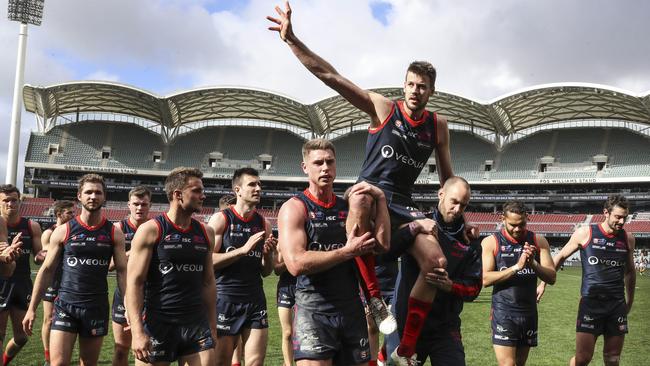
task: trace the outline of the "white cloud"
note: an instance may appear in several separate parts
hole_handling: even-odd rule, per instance
[[[438,69],[437,89],[481,100],[489,100],[518,88],[547,83],[568,81],[606,84],[640,93],[650,90],[650,42],[644,42],[650,32],[650,2],[642,0],[503,1],[387,0],[393,5],[384,25],[372,16],[369,0],[295,0],[293,4],[295,31],[307,45],[333,64],[344,75],[364,88],[401,85],[406,64],[415,59],[430,60]],[[308,103],[335,94],[304,69],[276,34],[267,30],[266,15],[274,15],[273,6],[283,1],[251,0],[245,5],[235,7],[236,13],[225,11],[210,13],[204,5],[216,5],[214,0],[187,1],[127,0],[68,0],[46,2],[42,27],[30,27],[25,82],[45,86],[80,78],[115,80],[163,94],[198,86],[234,84],[278,91]],[[0,40],[6,52],[0,53],[0,122],[5,127],[9,117],[15,65],[18,24],[0,20]],[[33,116],[23,113],[23,127],[34,128]],[[0,152],[7,152],[5,139],[0,141]],[[0,8],[6,9],[7,0],[0,0]]]

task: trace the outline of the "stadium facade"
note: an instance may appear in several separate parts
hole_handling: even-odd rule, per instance
[[[204,172],[208,204],[202,215],[210,215],[220,196],[230,192],[230,179],[234,170],[244,166],[252,166],[261,172],[265,188],[262,206],[271,217],[282,202],[304,188],[306,181],[300,167],[300,148],[305,139],[323,137],[333,140],[337,148],[338,190],[342,191],[356,180],[363,159],[368,118],[338,95],[309,105],[273,92],[239,87],[202,88],[162,97],[136,88],[109,82],[74,82],[45,87],[25,86],[23,94],[26,111],[35,114],[38,130],[31,133],[25,161],[24,188],[33,199],[25,202],[28,216],[46,217],[51,200],[75,197],[77,177],[88,172],[98,172],[106,177],[109,190],[108,214],[115,220],[125,215],[126,192],[136,184],[147,184],[155,193],[156,208],[163,210],[165,200],[162,183],[170,170],[177,166],[197,166]],[[427,107],[447,117],[450,125],[452,162],[455,174],[465,177],[472,185],[474,194],[469,219],[478,223],[484,233],[496,231],[500,204],[515,197],[524,201],[536,213],[531,219],[532,229],[562,241],[578,225],[601,220],[602,202],[609,193],[623,193],[632,201],[634,214],[627,226],[642,238],[650,238],[650,184],[650,93],[638,95],[606,86],[589,84],[548,84],[515,92],[488,102],[480,102],[438,91]],[[410,163],[424,166],[416,185],[414,197],[425,210],[435,205],[438,180],[434,157],[426,161]],[[374,91],[398,99],[402,93],[401,88],[381,88]],[[386,150],[385,158],[401,158]]]

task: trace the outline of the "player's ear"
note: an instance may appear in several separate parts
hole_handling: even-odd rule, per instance
[[[305,162],[303,160],[301,163],[301,167],[304,173],[307,174],[307,166]]]

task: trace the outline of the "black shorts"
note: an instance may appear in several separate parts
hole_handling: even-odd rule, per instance
[[[312,360],[327,360],[332,359],[334,365],[348,365],[364,363],[370,361],[370,350],[369,346],[366,320],[360,303],[355,303],[343,310],[337,315],[330,315],[308,310],[297,305],[295,309],[293,342],[294,356],[295,360],[307,359]]]
[[[387,203],[387,207],[390,215],[391,227],[391,231],[394,231],[403,225],[412,221],[426,218],[425,214],[419,209],[411,197],[402,194],[383,190]]]
[[[277,303],[277,307],[290,308],[294,307],[295,301],[295,286],[296,288],[295,282],[291,283],[284,283],[279,281],[277,285],[276,299]]]
[[[47,288],[44,294],[43,301],[51,302],[53,303],[58,295],[58,287],[53,287],[51,286]]]
[[[466,366],[464,348],[462,341],[461,333],[459,329],[441,331],[437,330],[433,332],[428,332],[429,329],[424,328],[416,346],[417,360],[423,365],[428,358],[431,364],[435,366],[441,365],[450,366]]]
[[[27,310],[31,299],[32,287],[32,283],[31,279],[0,279],[0,311],[8,310],[10,308],[17,308],[25,311]]]
[[[227,301],[219,297],[216,304],[217,314],[217,334],[220,336],[233,336],[241,334],[242,329],[263,329],[268,328],[268,320],[267,309],[265,300],[248,303],[237,303]]]
[[[77,333],[81,337],[92,337],[105,336],[108,332],[108,303],[94,306],[80,306],[68,303],[57,298],[54,302],[54,307],[52,319],[51,329],[72,333]]]
[[[174,362],[180,357],[197,353],[210,349],[214,347],[214,341],[211,335],[209,324],[206,318],[187,324],[175,324],[163,321],[161,316],[156,316],[148,313],[144,320],[144,330],[150,338],[152,348],[149,359],[150,363],[159,362]]]
[[[533,347],[537,346],[538,340],[538,334],[537,313],[527,314],[518,314],[502,310],[492,309],[492,317],[491,321],[492,333],[492,344],[497,345],[513,347]]]
[[[127,325],[127,321],[125,312],[126,312],[124,304],[123,299],[119,290],[119,288],[116,288],[114,293],[112,305],[111,316],[113,322],[123,325]]]
[[[576,325],[576,332],[582,332],[596,335],[615,336],[620,336],[628,333],[627,315],[628,311],[626,303],[624,298],[616,298],[608,297],[604,298],[590,297],[582,297],[580,301]]]

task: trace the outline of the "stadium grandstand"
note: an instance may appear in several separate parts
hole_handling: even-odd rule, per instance
[[[259,170],[264,184],[262,212],[273,220],[281,203],[306,186],[300,164],[300,148],[305,139],[323,137],[333,140],[337,148],[338,181],[336,188],[340,193],[356,180],[363,159],[368,118],[337,95],[309,105],[277,93],[240,87],[202,88],[162,97],[133,87],[109,82],[73,82],[44,87],[25,85],[23,95],[26,110],[34,114],[38,129],[31,133],[25,159],[23,214],[47,222],[53,200],[75,197],[77,177],[88,172],[96,172],[106,176],[109,192],[106,214],[115,221],[127,215],[126,194],[136,184],[149,185],[154,193],[154,213],[163,211],[167,205],[162,183],[170,170],[177,166],[195,166],[204,171],[208,203],[199,216],[206,218],[213,213],[220,196],[230,192],[230,179],[235,169],[249,165]],[[473,202],[466,217],[487,234],[499,229],[499,208],[505,200],[516,198],[526,202],[532,212],[529,228],[548,236],[556,246],[561,244],[577,226],[602,221],[602,203],[609,193],[625,194],[633,204],[633,212],[626,227],[639,237],[638,244],[647,247],[650,242],[650,94],[637,95],[607,86],[588,84],[549,84],[518,91],[485,103],[438,91],[430,100],[428,108],[446,116],[450,124],[452,162],[455,174],[466,178],[473,187]],[[414,189],[414,198],[425,210],[435,206],[438,179],[435,158],[429,158]],[[403,91],[399,88],[382,88],[374,91],[398,99]]]

